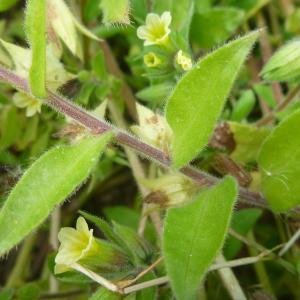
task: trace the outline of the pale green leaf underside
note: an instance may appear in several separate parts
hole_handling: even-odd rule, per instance
[[[27,4],[26,15],[26,19],[25,24],[26,34],[29,41],[32,53],[32,61],[30,71],[29,79],[31,91],[33,95],[39,98],[46,98],[46,89],[45,85],[46,77],[46,0],[29,0]]]
[[[237,197],[237,186],[233,178],[227,177],[217,185],[201,193],[195,201],[183,207],[169,209],[164,223],[163,244],[163,251],[165,264],[167,269],[167,273],[174,291],[178,300],[189,300],[196,299],[195,295],[200,283],[213,260],[218,253],[223,244],[228,227],[234,203]]]
[[[174,132],[174,138],[172,148],[172,156],[174,167],[181,167],[193,159],[208,142],[215,125],[224,105],[225,101],[241,67],[260,32],[256,31],[229,43],[208,55],[199,61],[194,68],[185,75],[178,83],[168,101],[166,109],[166,114],[167,120]]]
[[[65,200],[88,176],[92,168],[95,164],[100,154],[113,135],[109,133],[96,138],[92,137],[84,140],[74,146],[60,146],[52,149],[40,157],[24,174],[12,191],[9,196],[0,212],[0,256],[4,254],[18,243],[35,228],[45,220],[55,206]]]
[[[300,111],[297,111],[283,121],[278,126],[274,128],[270,135],[266,139],[259,154],[258,159],[259,166],[262,177],[262,189],[263,193],[273,209],[277,212],[281,212],[295,207],[300,204],[300,186],[299,182],[300,174]]]

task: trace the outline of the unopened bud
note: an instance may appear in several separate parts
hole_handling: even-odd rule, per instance
[[[175,60],[178,65],[185,71],[187,71],[191,69],[192,67],[192,61],[190,57],[184,54],[182,50],[179,50],[177,54],[176,55]]]
[[[141,184],[142,184],[151,190],[151,193],[147,196],[145,200],[146,202],[156,204],[162,207],[178,206],[192,199],[193,196],[197,190],[197,186],[191,180],[180,174],[170,174],[154,179],[144,179],[140,180]]]
[[[161,64],[161,60],[154,52],[150,52],[145,55],[144,56],[144,62],[147,67],[152,68],[156,67]]]
[[[152,111],[144,106],[138,104],[137,107],[139,121],[139,125],[131,126],[132,131],[139,137],[148,143],[161,149],[167,153],[172,140],[172,131],[164,117],[158,114],[156,114]]]
[[[300,39],[294,40],[290,42],[282,47],[275,53],[264,67],[261,73],[264,79],[274,81],[287,81],[295,78],[300,76]]]

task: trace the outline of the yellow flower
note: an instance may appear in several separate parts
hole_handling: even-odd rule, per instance
[[[157,44],[158,45],[164,44],[168,39],[168,37],[171,31],[168,26],[171,24],[171,15],[169,11],[165,12],[160,16],[156,14],[152,13],[148,14],[146,18],[146,25],[142,26],[140,26],[137,30],[137,35],[140,39],[144,40],[144,46]]]
[[[157,66],[161,64],[161,60],[157,57],[155,53],[151,52],[147,53],[144,57],[144,62],[147,67],[152,68]]]
[[[137,104],[137,109],[139,121],[139,125],[131,126],[132,131],[139,137],[144,140],[150,144],[159,148],[166,152],[168,152],[169,147],[171,143],[172,137],[172,131],[164,117],[158,114],[156,114],[149,109],[142,105]]]
[[[88,228],[88,225],[83,217],[78,217],[76,225],[76,229],[69,227],[62,228],[58,234],[58,238],[61,244],[55,259],[56,264],[55,269],[56,274],[62,273],[71,270],[73,264],[77,263],[91,270],[98,271],[104,271],[121,269],[124,265],[128,264],[128,260],[126,256],[111,244],[103,240],[97,239],[93,236],[93,230]]]
[[[175,59],[177,64],[180,65],[183,70],[186,71],[190,70],[192,67],[192,62],[191,58],[185,55],[184,55],[182,50],[179,50],[176,55],[176,59]]]
[[[27,94],[20,92],[16,92],[13,96],[13,100],[16,106],[20,108],[26,108],[26,116],[29,117],[41,112],[42,100],[28,96]]]

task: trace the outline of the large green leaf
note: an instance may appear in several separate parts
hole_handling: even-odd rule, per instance
[[[49,151],[39,158],[24,174],[12,191],[9,196],[0,212],[0,256],[4,254],[18,243],[47,217],[55,206],[65,200],[88,176],[98,157],[113,135],[109,133],[96,138],[92,137],[84,140],[74,146],[59,146]]]
[[[262,178],[262,191],[273,209],[277,212],[288,210],[300,204],[300,186],[299,182],[300,174],[300,129],[300,111],[297,111],[276,126],[266,139],[259,154],[258,159],[259,166]]]
[[[187,73],[179,82],[175,88],[168,101],[166,109],[166,117],[174,133],[174,139],[172,147],[172,156],[174,167],[181,167],[195,157],[208,142],[223,107],[226,99],[242,65],[257,38],[259,33],[257,31],[231,42],[201,59],[192,70]]]
[[[45,85],[46,77],[46,0],[27,0],[26,19],[25,25],[26,33],[27,37],[29,41],[32,53],[32,60],[29,79],[31,91],[33,95],[39,98],[46,98],[46,89]]]
[[[163,238],[163,251],[165,264],[167,269],[167,273],[174,291],[178,300],[184,300],[194,299],[201,280],[204,276],[211,263],[218,253],[223,244],[230,220],[234,203],[237,196],[237,186],[233,178],[227,177],[219,184],[201,193],[195,201],[183,207],[169,209],[165,220]]]

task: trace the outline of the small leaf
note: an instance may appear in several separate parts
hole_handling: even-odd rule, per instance
[[[152,85],[143,89],[136,93],[137,98],[141,99],[148,102],[151,102],[151,104],[161,104],[167,96],[171,91],[174,86],[174,84],[170,82],[165,82],[160,84]]]
[[[203,148],[207,144],[212,133],[216,122],[223,108],[226,99],[242,65],[258,36],[259,32],[257,31],[251,33],[224,46],[208,55],[197,63],[195,67],[184,76],[179,82],[175,88],[168,101],[166,109],[166,117],[174,133],[174,138],[172,151],[173,165],[178,168],[183,166],[196,156]]]
[[[255,92],[263,101],[267,103],[270,108],[275,108],[276,104],[276,101],[274,97],[273,91],[271,86],[263,83],[259,83],[254,85],[253,88]]]
[[[178,300],[189,300],[196,299],[195,295],[202,279],[211,263],[218,253],[223,244],[230,220],[234,203],[237,197],[237,186],[233,178],[228,177],[215,186],[203,192],[191,203],[183,207],[177,208],[172,208],[168,210],[164,225],[163,244],[163,253],[168,275],[173,289]]]
[[[253,109],[256,101],[255,96],[252,90],[245,90],[247,91],[243,92],[241,96],[236,103],[233,108],[232,114],[231,116],[231,120],[239,122],[240,121],[247,118],[250,113]]]
[[[29,71],[30,75],[29,79],[31,91],[33,95],[39,98],[46,98],[46,89],[45,85],[46,77],[46,0],[29,0],[27,4],[25,26],[26,34],[30,44],[32,53],[32,59],[31,66]]]
[[[300,159],[300,111],[296,111],[278,125],[265,140],[258,157],[258,162],[262,178],[262,191],[274,211],[279,212],[285,211],[294,207],[300,204],[300,187],[299,183],[300,173],[300,167],[299,163]]]
[[[12,191],[9,196],[0,212],[0,255],[4,254],[23,239],[29,233],[45,220],[55,206],[67,198],[88,176],[98,157],[113,135],[109,133],[96,138],[93,137],[85,139],[75,146],[59,146],[49,151],[39,158],[24,174]]]

